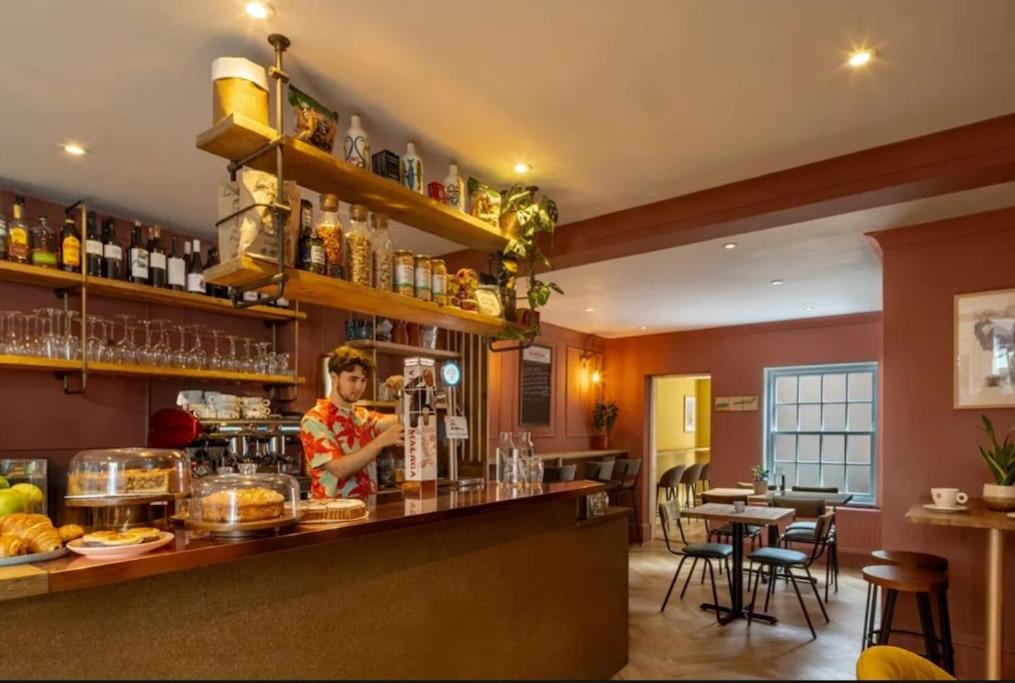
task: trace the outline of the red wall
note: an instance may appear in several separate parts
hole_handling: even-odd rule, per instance
[[[605,395],[619,400],[621,412],[611,445],[628,449],[634,458],[648,453],[650,377],[654,375],[683,374],[711,374],[713,396],[763,395],[763,370],[767,367],[881,360],[881,315],[875,313],[625,338],[606,341]],[[762,461],[762,410],[747,412],[713,412],[711,426],[711,485],[731,485],[750,476],[750,467]],[[878,510],[844,510],[839,518],[840,540],[843,552],[871,550],[880,543]],[[652,516],[644,514],[649,504],[649,483],[644,476],[640,484],[641,519],[646,535]]]
[[[937,553],[950,559],[950,600],[952,607],[954,637],[959,644],[959,675],[965,677],[982,677],[984,618],[986,532],[908,523],[903,519],[908,508],[935,486],[959,486],[972,496],[981,496],[983,483],[992,481],[975,448],[982,435],[980,413],[988,415],[1002,434],[1015,424],[1015,410],[953,410],[953,300],[954,294],[1015,287],[1015,209],[1009,209],[878,233],[874,236],[882,248],[884,269],[884,363],[882,382],[884,401],[883,442],[885,487],[891,493],[884,499],[882,539],[885,547]],[[1007,679],[1015,676],[1015,582],[1011,569],[1006,572]],[[1006,560],[1010,569],[1015,561],[1010,541]]]

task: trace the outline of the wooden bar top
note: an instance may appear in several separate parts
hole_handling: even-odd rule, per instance
[[[443,490],[428,494],[406,491],[398,495],[370,496],[366,501],[370,517],[362,521],[314,525],[297,525],[274,535],[233,540],[215,538],[203,533],[176,529],[174,542],[144,555],[124,560],[96,560],[72,553],[62,558],[37,564],[0,567],[0,601],[10,599],[119,582],[165,573],[224,563],[249,557],[299,548],[332,543],[340,540],[461,518],[516,506],[559,500],[574,499],[605,490],[605,484],[589,481],[542,484],[538,489],[508,489],[493,483],[470,490]]]
[[[988,510],[981,498],[971,498],[966,502],[967,511],[950,513],[938,512],[928,510],[922,506],[932,503],[932,499],[928,496],[921,499],[920,503],[913,505],[905,515],[906,520],[915,523],[959,527],[990,529],[998,529],[1004,531],[1015,531],[1015,519],[1010,517],[1004,512]]]

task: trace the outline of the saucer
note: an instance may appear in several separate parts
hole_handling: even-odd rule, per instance
[[[968,510],[967,505],[957,505],[954,507],[939,506],[935,504],[924,504],[923,506],[925,509],[937,512],[951,513],[956,512],[963,512]]]

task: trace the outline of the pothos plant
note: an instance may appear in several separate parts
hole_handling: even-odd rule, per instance
[[[546,306],[553,292],[563,295],[563,290],[554,282],[539,279],[538,274],[540,268],[550,269],[551,263],[540,247],[540,235],[545,234],[552,240],[558,218],[558,210],[555,201],[544,195],[537,195],[538,186],[515,185],[502,194],[501,210],[502,224],[509,235],[509,242],[502,254],[505,260],[515,260],[522,266],[517,276],[528,277],[527,301],[532,312]],[[539,334],[540,324],[537,316],[533,316],[532,324],[525,328],[509,328],[502,336],[506,338],[533,338]],[[508,291],[508,296],[514,296],[514,280],[510,277],[508,282],[502,284]]]

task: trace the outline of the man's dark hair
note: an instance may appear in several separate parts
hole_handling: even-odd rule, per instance
[[[329,373],[339,374],[343,372],[350,371],[356,367],[360,367],[364,373],[369,374],[375,370],[375,366],[371,356],[361,350],[348,346],[344,345],[337,348],[329,354],[328,367]]]

